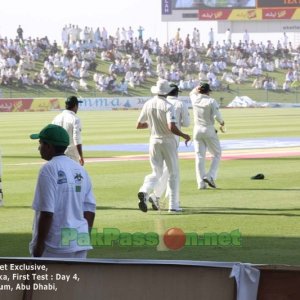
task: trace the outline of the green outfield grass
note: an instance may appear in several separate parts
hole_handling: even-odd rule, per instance
[[[145,214],[137,209],[137,199],[136,195],[145,175],[150,172],[149,161],[86,163],[86,168],[91,176],[97,201],[97,211],[94,228],[100,233],[106,228],[117,228],[123,233],[149,232],[164,233],[168,228],[179,227],[186,233],[195,232],[199,235],[213,232],[218,234],[237,230],[241,233],[242,241],[240,246],[193,246],[174,251],[158,251],[156,247],[146,246],[108,246],[96,247],[90,252],[89,257],[98,258],[126,258],[181,259],[223,261],[238,261],[256,263],[283,264],[300,265],[300,208],[299,157],[226,160],[221,162],[217,183],[219,188],[215,190],[197,191],[194,170],[194,161],[181,159],[180,163],[181,175],[181,202],[184,212],[179,215],[171,215],[164,211],[160,213],[150,210]],[[3,157],[3,185],[5,204],[0,210],[1,225],[0,230],[1,243],[0,256],[28,256],[28,244],[30,240],[33,215],[31,204],[38,172],[42,163],[37,150],[38,142],[28,138],[30,134],[38,131],[45,125],[50,123],[56,112],[42,113],[0,113],[1,130],[0,139],[0,147]],[[227,133],[220,136],[223,139],[261,138],[266,137],[299,137],[300,109],[223,109],[222,113],[226,122]],[[148,130],[137,131],[135,126],[139,111],[103,111],[101,112],[79,112],[84,127],[83,131],[84,145],[143,143],[148,143]],[[137,152],[96,152],[85,152],[85,157],[107,157],[117,155],[139,154]],[[260,181],[254,181],[249,178],[256,173],[264,173],[267,179]],[[186,131],[192,134],[192,126]]]

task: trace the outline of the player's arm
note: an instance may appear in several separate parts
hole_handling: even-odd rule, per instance
[[[146,111],[146,105],[144,105],[142,109],[138,119],[137,122],[136,128],[139,129],[144,129],[148,128],[147,116]]]
[[[82,147],[81,130],[81,124],[80,119],[77,119],[74,124],[73,133],[74,146],[75,144],[80,158],[79,161],[81,165],[84,165],[84,161]]]
[[[53,217],[53,213],[44,211],[41,211],[40,214],[37,227],[37,242],[34,247],[33,250],[33,256],[36,257],[41,257],[44,251],[45,247],[45,241],[49,233],[52,222]]]
[[[84,213],[84,217],[87,221],[89,229],[89,231],[92,229],[94,221],[95,215],[95,213],[90,211],[85,211]]]
[[[79,157],[80,155],[80,159],[79,161],[82,166],[84,165],[84,161],[82,148],[82,144],[77,144],[79,145],[76,145],[78,151]]]
[[[188,142],[189,140],[190,142],[190,138],[191,139],[189,135],[184,133],[180,130],[177,128],[179,127],[177,127],[175,122],[170,122],[172,123],[168,123],[168,127],[171,132],[176,135],[182,137],[185,141],[186,146]]]

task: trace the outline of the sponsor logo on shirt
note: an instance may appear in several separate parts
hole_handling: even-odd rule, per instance
[[[75,191],[77,192],[81,192],[81,182],[83,178],[84,177],[80,174],[82,173],[75,173],[74,178],[76,186],[75,187]]]
[[[58,177],[57,184],[60,184],[67,183],[66,173],[65,175],[64,171],[59,170],[58,173]]]

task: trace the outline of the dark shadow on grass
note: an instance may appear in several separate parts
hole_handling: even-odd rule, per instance
[[[231,244],[226,246],[209,244],[201,245],[185,246],[177,251],[167,250],[161,251],[155,246],[147,246],[143,245],[137,246],[121,246],[118,242],[111,246],[102,246],[95,244],[93,250],[89,251],[88,258],[129,259],[152,259],[175,260],[186,260],[207,261],[240,262],[262,264],[278,264],[299,265],[300,259],[300,237],[247,236],[240,232],[241,236],[241,241],[240,245],[235,246]],[[1,242],[0,253],[0,257],[29,257],[28,245],[32,237],[30,233],[0,233]],[[204,232],[200,230],[197,234],[201,237],[205,233],[210,233],[215,231],[208,228]],[[98,232],[102,232],[103,228],[97,228]],[[136,228],[136,233],[142,229]],[[218,235],[223,232],[216,232]],[[152,231],[156,232],[155,227]],[[236,230],[236,227],[231,230]]]
[[[204,208],[198,207],[196,208],[183,208],[183,212],[177,214],[175,214],[179,216],[186,215],[193,215],[197,214],[202,215],[235,215],[256,216],[267,216],[271,217],[274,216],[295,217],[300,217],[300,211],[299,209],[299,213],[284,213],[285,210],[280,209],[279,208],[277,213],[267,213],[263,211],[270,211],[267,209],[263,210],[259,210],[257,211],[254,207],[253,209],[249,208],[244,209],[242,208],[235,208],[237,209],[231,208],[226,209],[220,208],[215,208],[208,209],[210,208]],[[171,215],[166,211],[167,212],[164,211],[160,213],[162,214],[167,215]],[[294,209],[286,209],[286,211],[291,211]],[[281,213],[279,212],[284,211]]]
[[[96,210],[125,210],[123,211],[130,210],[139,210],[138,205],[137,208],[128,207],[124,207],[110,206],[96,206]]]

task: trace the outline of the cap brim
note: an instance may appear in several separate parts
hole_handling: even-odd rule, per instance
[[[82,100],[78,100],[78,103],[83,103],[83,101]]]
[[[39,139],[40,138],[39,134],[31,134],[30,137],[32,139]]]

